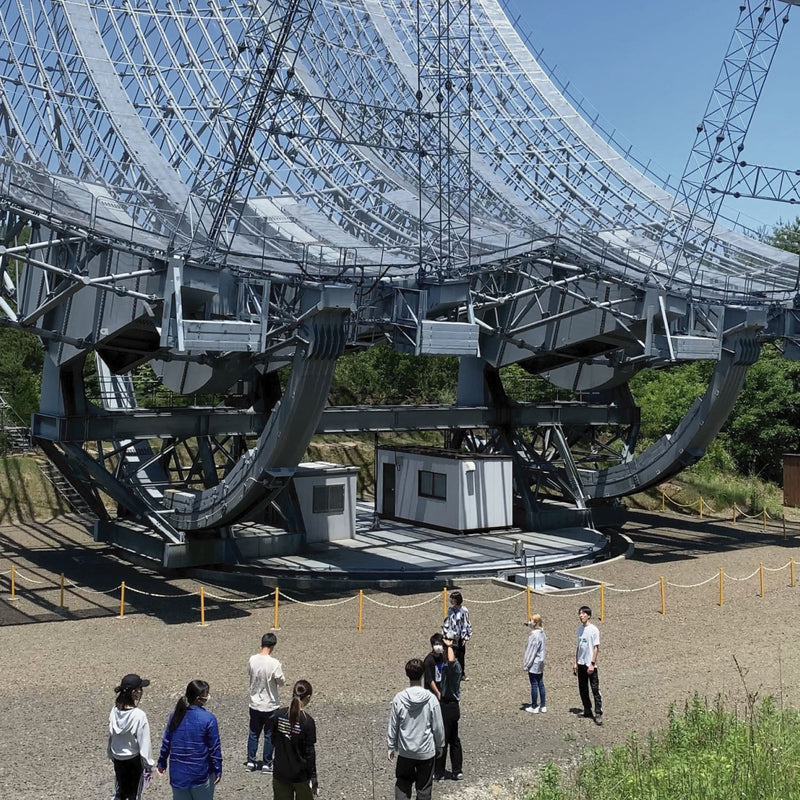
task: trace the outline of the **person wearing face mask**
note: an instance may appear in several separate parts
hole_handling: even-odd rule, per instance
[[[443,723],[445,742],[440,754],[437,755],[434,771],[434,779],[438,781],[444,780],[448,749],[450,754],[452,780],[463,780],[463,753],[458,726],[460,715],[461,681],[462,677],[461,666],[456,658],[453,641],[445,637],[442,641],[443,651],[443,658],[439,690],[439,699]]]
[[[442,673],[445,665],[444,646],[443,638],[441,634],[437,632],[430,637],[431,651],[424,659],[424,686],[428,689],[436,696],[437,700],[441,700],[441,691]]]

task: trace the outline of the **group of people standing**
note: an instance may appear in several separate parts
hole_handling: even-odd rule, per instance
[[[392,702],[387,735],[388,759],[395,762],[395,800],[409,800],[415,787],[417,800],[430,800],[433,782],[445,780],[448,750],[450,755],[451,777],[455,780],[463,780],[463,752],[458,727],[460,716],[461,682],[466,679],[465,670],[466,645],[472,634],[469,614],[460,592],[454,591],[450,597],[450,605],[441,630],[430,637],[431,650],[424,660],[413,658],[404,665],[409,686],[396,694]]]
[[[580,622],[577,633],[577,642],[575,655],[573,661],[573,674],[577,676],[584,717],[593,719],[598,726],[602,725],[603,715],[602,697],[599,686],[598,662],[600,641],[599,630],[591,621],[592,613],[591,608],[585,605],[580,607],[578,614]],[[531,703],[525,707],[525,711],[535,714],[547,712],[544,679],[544,671],[546,655],[546,636],[541,615],[534,613],[526,623],[531,629],[523,658],[523,667],[530,679]],[[591,707],[594,700],[594,711]]]
[[[169,718],[163,735],[160,753],[156,763],[152,757],[149,722],[145,713],[139,706],[144,690],[151,682],[132,673],[123,677],[116,690],[117,698],[109,717],[108,754],[114,764],[115,780],[114,800],[139,800],[143,789],[150,781],[154,765],[160,775],[165,773],[169,761],[170,781],[174,800],[212,800],[215,786],[222,777],[222,758],[218,726],[215,716],[205,708],[209,695],[209,684],[201,680],[190,681]]]
[[[127,674],[116,689],[117,697],[109,717],[108,755],[114,764],[115,780],[114,800],[140,800],[143,788],[150,782],[154,765],[160,775],[169,768],[169,778],[174,800],[212,800],[215,788],[222,778],[222,757],[218,725],[215,716],[204,707],[209,698],[209,684],[201,680],[190,681],[167,722],[158,759],[153,760],[148,718],[139,705],[144,689],[151,682],[135,674]],[[271,774],[274,800],[311,800],[317,794],[316,755],[316,727],[313,719],[305,710],[312,697],[312,685],[306,680],[298,680],[294,685],[290,705],[279,708],[278,690],[285,682],[280,662],[271,655],[278,640],[272,632],[262,636],[260,651],[250,658],[250,716],[246,768],[254,772],[257,767],[255,760],[259,737],[263,732],[264,742],[262,772]]]
[[[461,592],[453,591],[441,631],[430,636],[431,652],[423,659],[413,658],[404,665],[409,686],[396,694],[392,701],[387,738],[388,758],[395,763],[395,800],[410,800],[415,787],[417,800],[430,800],[434,781],[445,780],[448,752],[453,780],[463,780],[463,750],[459,734],[461,683],[467,679],[465,667],[466,645],[473,632]],[[167,722],[158,759],[153,759],[148,718],[139,705],[149,681],[133,673],[125,675],[115,690],[117,697],[109,717],[108,755],[115,768],[115,800],[139,800],[155,768],[160,775],[168,769],[174,800],[211,800],[222,775],[222,758],[217,718],[204,707],[209,699],[209,684],[201,680],[190,681]],[[286,685],[281,663],[272,655],[278,640],[273,632],[262,635],[260,651],[249,658],[249,728],[245,768],[272,775],[273,800],[313,800],[318,790],[316,766],[316,724],[306,710],[314,691],[307,679],[295,682],[289,706],[280,707],[279,688]],[[600,638],[589,607],[581,605],[573,672],[577,677],[584,715],[601,726],[603,711],[597,666]],[[534,714],[547,712],[544,679],[547,640],[541,615],[535,613],[526,624],[531,628],[522,662],[530,682],[531,702],[524,710]],[[260,765],[256,759],[259,740],[263,734],[263,755]]]
[[[279,688],[285,685],[285,679],[280,661],[272,655],[277,643],[277,636],[272,632],[262,635],[260,651],[249,658],[248,664],[249,680],[249,729],[245,767],[250,773],[258,770],[257,754],[259,738],[263,732],[263,755],[260,768],[262,773],[271,774],[274,800],[311,800],[318,792],[316,764],[316,725],[314,719],[305,710],[311,699],[313,690],[309,681],[302,679],[295,682],[292,692],[292,699],[288,707],[280,707]]]

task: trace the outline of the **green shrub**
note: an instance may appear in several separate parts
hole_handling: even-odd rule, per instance
[[[528,800],[707,800],[800,800],[797,765],[800,761],[800,716],[794,709],[780,710],[771,697],[765,698],[758,706],[752,699],[743,716],[726,708],[720,698],[710,705],[696,696],[679,713],[672,707],[665,729],[649,737],[643,748],[635,731],[624,744],[609,749],[597,748],[585,751],[575,777],[568,777],[552,761],[543,767]]]

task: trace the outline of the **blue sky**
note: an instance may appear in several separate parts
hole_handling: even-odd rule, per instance
[[[535,50],[543,49],[542,60],[552,68],[555,64],[557,77],[598,111],[607,128],[616,129],[616,137],[630,144],[641,161],[651,160],[655,171],[676,183],[684,168],[694,140],[696,124],[702,119],[738,17],[739,0],[614,0],[604,3],[586,0],[500,0],[512,20],[519,16],[518,29],[528,34]],[[800,80],[796,57],[800,49],[800,8],[793,8],[747,138],[745,156],[750,163],[800,169]],[[771,201],[729,201],[724,210],[725,216],[741,215],[741,222],[752,227],[796,218],[798,207]]]

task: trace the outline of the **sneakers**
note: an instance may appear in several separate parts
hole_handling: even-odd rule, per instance
[[[256,770],[256,765],[254,761],[249,760],[247,761],[246,761],[244,765],[246,769],[250,772],[252,772]]]
[[[458,772],[453,775],[453,780],[460,781],[464,779],[463,773],[462,772]]]
[[[543,705],[539,707],[540,714],[541,713],[546,713],[547,711],[547,707]]]
[[[273,764],[270,762],[265,762],[262,766],[261,771],[262,773],[271,774],[272,774],[273,770]]]
[[[526,712],[534,714],[538,714],[540,712],[540,708],[537,706],[538,707],[531,706],[527,706],[525,709]]]
[[[435,781],[440,782],[444,781],[446,776],[445,773],[441,773],[443,774],[437,775],[434,778]]]
[[[595,724],[599,726],[602,726],[603,722],[603,718],[602,714],[597,714],[595,717]]]

